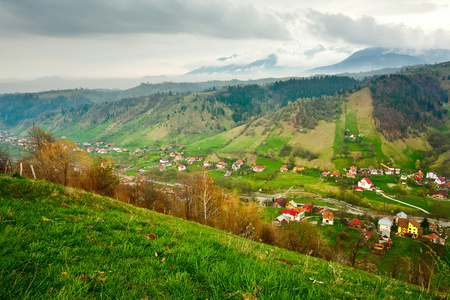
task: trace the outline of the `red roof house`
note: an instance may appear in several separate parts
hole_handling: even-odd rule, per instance
[[[348,224],[349,227],[351,228],[355,228],[360,229],[362,226],[363,225],[361,220],[355,218],[355,219],[350,220]]]
[[[303,206],[303,208],[304,210],[309,213],[312,213],[313,207],[314,207],[312,203],[311,202],[306,204]]]

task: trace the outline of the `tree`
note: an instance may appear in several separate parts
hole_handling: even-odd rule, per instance
[[[34,126],[29,130],[28,135],[30,142],[29,147],[29,151],[34,154],[37,154],[46,147],[46,146],[55,142],[55,140],[54,136],[50,133],[45,131],[39,127],[38,126]]]
[[[429,229],[429,222],[427,218],[425,217],[421,223],[420,224],[423,229]]]
[[[391,278],[395,278],[400,272],[401,274],[403,270],[404,272],[404,267],[406,264],[406,260],[401,255],[397,254],[395,254],[395,255],[386,260],[387,264],[387,270],[390,274]]]
[[[90,168],[86,172],[87,177],[90,181],[90,190],[96,193],[103,195],[111,196],[116,188],[119,184],[119,177],[115,173],[115,164],[109,159],[98,156],[93,159]]]
[[[420,161],[418,158],[415,163],[415,168],[416,170],[420,170]]]
[[[210,218],[218,213],[220,208],[220,204],[226,199],[223,189],[218,188],[214,184],[214,180],[205,173],[197,177],[197,188],[198,193],[195,198],[197,203],[198,213],[203,223],[206,223]]]
[[[77,161],[77,151],[76,153],[77,146],[72,142],[68,140],[58,140],[53,143],[49,144],[46,141],[42,146],[41,150],[37,153],[38,159],[38,167],[44,179],[49,180],[56,183],[60,183],[64,185],[68,185],[69,179],[73,172]]]
[[[0,172],[2,173],[6,171],[6,169],[8,162],[9,158],[9,154],[7,150],[2,146],[0,144]]]
[[[362,248],[364,247],[366,241],[365,238],[364,234],[361,229],[358,233],[358,237],[356,241],[352,242],[349,247],[349,258],[351,266],[354,267],[356,263],[357,256]]]
[[[182,195],[185,202],[185,210],[186,218],[192,219],[197,218],[201,223],[205,224],[209,223],[213,217],[219,213],[221,205],[227,197],[225,190],[214,185],[214,180],[205,173],[201,174],[197,174],[189,177],[184,180],[185,184],[185,189]]]

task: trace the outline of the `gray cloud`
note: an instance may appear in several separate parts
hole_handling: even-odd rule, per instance
[[[306,15],[308,22],[307,28],[315,35],[323,39],[330,41],[334,41],[343,42],[365,46],[376,46],[406,48],[431,48],[435,47],[442,48],[450,48],[450,31],[446,30],[438,30],[428,33],[422,29],[408,27],[403,24],[379,24],[375,18],[369,16],[365,16],[355,19],[340,13],[334,14],[323,13],[310,9]]]
[[[290,34],[286,27],[276,15],[258,11],[253,5],[216,0],[197,0],[193,1],[171,0],[65,0],[0,0],[0,35],[11,36],[23,34],[34,34],[46,36],[93,36],[107,34],[153,33],[162,34],[191,34],[232,39],[257,38],[270,39],[290,39]]]

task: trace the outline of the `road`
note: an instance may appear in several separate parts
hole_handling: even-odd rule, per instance
[[[377,190],[377,192],[381,194],[384,197],[391,200],[402,204],[408,206],[415,208],[424,212],[428,214],[430,214],[431,213],[421,208],[404,202],[399,200],[397,200],[391,197],[384,194],[382,190]]]

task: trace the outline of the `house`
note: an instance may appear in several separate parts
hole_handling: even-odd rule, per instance
[[[312,213],[312,211],[314,207],[312,203],[310,202],[305,204],[304,204],[303,208],[306,212],[311,213]]]
[[[212,164],[208,161],[204,161],[203,164],[203,166],[207,168],[211,166]]]
[[[369,167],[368,169],[370,174],[373,175],[379,175],[379,170],[375,169],[373,166],[369,166]]]
[[[330,177],[338,177],[339,175],[340,174],[334,173],[330,173]]]
[[[368,178],[364,178],[358,182],[358,187],[363,187],[361,188],[369,190],[373,188],[374,186],[370,179]]]
[[[282,214],[280,215],[279,216],[275,218],[274,222],[280,224],[284,222],[289,223],[290,219],[291,218],[286,217],[286,216]]]
[[[334,225],[334,214],[332,213],[327,209],[325,209],[322,213],[322,224]]]
[[[397,214],[394,218],[395,224],[398,224],[398,219],[401,218],[407,219],[407,216],[403,211],[398,213]]]
[[[391,231],[389,230],[383,230],[381,233],[381,235],[379,239],[378,243],[382,244],[389,243],[390,239],[390,237]]]
[[[330,176],[331,173],[329,172],[322,172],[322,176]]]
[[[355,174],[350,172],[346,174],[346,177],[349,178],[355,178]]]
[[[236,171],[241,168],[242,164],[243,166],[243,161],[241,159],[237,160],[237,161],[233,163],[232,168],[235,172]]]
[[[394,222],[394,221],[391,217],[385,216],[378,220],[378,231],[382,231],[381,232],[385,230],[391,231],[391,227],[393,226]]]
[[[435,180],[435,184],[437,185],[441,185],[446,183],[446,181],[445,177],[440,177],[436,179]]]
[[[174,156],[174,161],[182,161],[186,159],[181,155],[183,154],[176,154],[175,158]]]
[[[178,171],[182,171],[186,170],[186,167],[183,165],[178,165]]]
[[[399,168],[395,168],[394,171],[396,175],[400,175],[401,171],[401,169]]]
[[[187,159],[188,164],[191,165],[196,161],[196,158],[195,157],[191,157]],[[225,165],[226,167],[226,164]]]
[[[277,207],[285,207],[287,201],[282,197],[277,198],[274,202],[274,206]]]
[[[365,231],[364,234],[365,237],[367,241],[371,239],[373,235],[373,233],[369,231]]]
[[[287,165],[283,165],[280,169],[280,172],[288,172],[289,171],[287,167]]]
[[[296,166],[293,168],[294,173],[295,172],[301,172],[305,170],[305,167],[303,166],[298,166],[300,165]]]
[[[227,170],[224,175],[226,177],[231,177],[232,176],[232,172],[229,170]]]
[[[416,177],[415,179],[416,183],[418,183],[422,182],[422,178],[420,177]]]
[[[350,169],[349,173],[355,174],[356,176],[357,171],[357,167],[355,166],[351,166]]]
[[[293,221],[300,221],[302,217],[300,215],[296,210],[292,209],[283,209],[282,214],[286,216],[288,218]]]
[[[288,208],[293,209],[297,208],[297,203],[291,200],[291,201],[287,203],[285,208]]]
[[[447,199],[448,197],[448,192],[446,191],[437,190],[432,192],[432,196],[439,199]]]
[[[435,223],[431,222],[429,222],[429,230],[432,232],[438,233],[438,227]]]
[[[389,168],[384,170],[385,175],[393,175],[394,173],[394,169],[393,168]]]
[[[93,147],[88,147],[87,150],[88,153],[94,152],[92,151],[94,150]]]
[[[226,168],[227,164],[224,162],[220,162],[215,166],[220,170],[222,170]]]
[[[445,245],[445,239],[438,236],[437,234],[433,233],[431,234],[422,236],[422,239],[425,240],[438,244]]]
[[[348,226],[351,228],[360,229],[362,226],[363,225],[361,220],[354,218],[356,219],[353,219],[348,222]]]
[[[410,236],[414,237],[414,238],[418,236],[420,227],[420,225],[416,220],[410,219],[399,218],[398,221],[398,233],[402,235],[404,234]]]
[[[164,165],[168,166],[170,163],[168,159],[163,157],[164,158],[161,158],[159,163],[162,165]]]
[[[305,217],[305,212],[303,208],[301,207],[297,207],[293,210],[296,210],[298,214],[297,215],[298,219],[299,217],[300,219]]]
[[[254,165],[256,166],[252,166],[254,167],[252,168],[254,172],[261,172],[265,170],[265,166]]]
[[[356,187],[355,191],[360,192],[364,191],[363,190],[363,187],[359,186],[360,187]]]
[[[430,171],[426,173],[426,178],[429,179],[438,179],[439,176],[438,176],[436,172],[432,171]]]
[[[400,180],[404,181],[407,180],[407,176],[404,174],[402,174],[400,178]]]
[[[282,212],[283,216],[284,215],[291,220],[294,220],[296,215],[297,215],[297,212],[295,210],[291,209],[283,209]]]
[[[420,171],[417,172],[413,175],[416,177],[417,177],[421,178],[425,175]]]

